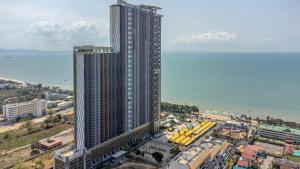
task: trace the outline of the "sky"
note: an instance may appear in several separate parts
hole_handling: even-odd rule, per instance
[[[136,4],[151,4],[162,7],[160,13],[164,16],[162,22],[162,51],[218,51],[256,52],[260,51],[273,52],[300,52],[300,0],[142,0],[128,0],[128,2]],[[109,5],[116,3],[116,0],[4,0],[0,0],[0,48],[7,48],[9,49],[18,48],[44,50],[72,50],[72,45],[88,45],[109,46]]]

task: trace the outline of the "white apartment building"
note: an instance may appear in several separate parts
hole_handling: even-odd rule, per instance
[[[40,99],[33,99],[35,100],[25,102],[15,103],[3,105],[3,113],[4,117],[8,119],[12,119],[18,117],[23,117],[29,115],[27,114],[31,114],[36,117],[40,117],[41,116],[46,112],[47,104],[46,100]]]

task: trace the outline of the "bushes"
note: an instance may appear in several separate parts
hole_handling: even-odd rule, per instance
[[[284,146],[285,144],[283,141],[270,139],[266,138],[259,137],[255,137],[255,141],[260,141],[261,142],[268,143],[280,146]]]
[[[138,148],[135,152],[136,155],[141,155],[141,152]]]
[[[161,102],[161,111],[171,112],[176,113],[187,113],[198,112],[199,110],[197,106],[181,105],[164,102]]]
[[[33,126],[32,125],[30,121],[25,124],[25,129],[26,129],[28,134],[30,134],[41,131],[41,129]]]
[[[152,156],[157,162],[161,163],[163,158],[164,157],[162,153],[158,152],[154,152],[153,154],[152,152]]]
[[[299,157],[292,155],[288,155],[287,154],[286,159],[297,163],[300,163],[300,157]]]
[[[260,119],[260,122],[263,123],[270,125],[288,126],[286,127],[288,127],[297,129],[299,125],[300,124],[296,122],[284,121],[283,119],[275,118],[268,116],[267,117],[264,121],[264,119]]]
[[[3,137],[3,139],[9,139],[10,138],[10,134],[7,132],[6,131]]]
[[[44,122],[44,124],[42,125],[45,129],[52,128],[54,126],[56,125],[54,124],[61,122],[62,116],[60,114],[56,114],[58,115],[48,117]]]
[[[180,148],[177,146],[173,147],[171,150],[170,148],[170,153],[176,155],[180,152]]]

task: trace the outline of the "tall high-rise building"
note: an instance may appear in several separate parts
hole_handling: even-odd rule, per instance
[[[114,115],[114,98],[115,86],[114,88],[115,72],[114,68],[115,66],[115,53],[113,53],[113,49],[108,47],[80,46],[75,46],[73,51],[74,69],[74,82],[75,104],[75,139],[76,149],[81,150],[85,148],[89,149],[115,136],[115,124],[116,118]]]
[[[110,7],[111,47],[75,46],[73,51],[74,59],[74,82],[75,104],[75,144],[74,148],[68,148],[55,152],[55,159],[54,168],[90,168],[94,167],[102,161],[107,159],[114,153],[120,150],[121,146],[143,140],[151,134],[155,134],[159,129],[160,97],[161,67],[161,15],[156,12],[161,8],[147,5],[133,5],[121,0],[119,0],[117,4]]]
[[[118,94],[119,94],[118,106],[119,112],[123,112],[118,118],[120,126],[117,128],[124,132],[130,131],[140,125],[150,122],[153,124],[153,133],[159,130],[160,95],[161,67],[161,15],[156,12],[161,8],[147,5],[133,5],[121,0],[119,0],[118,4],[110,6],[110,13],[111,21],[110,25],[111,33],[111,45],[114,49],[119,60],[119,65],[122,65],[118,70],[118,82],[120,86]]]

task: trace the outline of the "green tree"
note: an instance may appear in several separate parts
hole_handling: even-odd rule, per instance
[[[170,153],[175,155],[179,153],[180,152],[180,148],[177,146],[173,147],[171,150],[170,148]]]
[[[55,112],[54,110],[50,109],[49,108],[48,113],[51,117]]]
[[[53,121],[55,123],[60,122],[60,121],[62,118],[63,117],[59,114],[58,114],[54,116]]]
[[[10,134],[7,132],[6,132],[3,137],[5,139],[9,139],[10,138]]]
[[[138,148],[135,152],[136,155],[141,155],[141,152]]]
[[[30,134],[34,131],[32,130],[34,130],[30,121],[29,121],[25,123],[25,128],[27,129],[27,133]]]
[[[27,127],[27,132],[28,134],[32,134],[34,130],[35,129],[31,126]]]
[[[213,137],[218,137],[218,133],[216,129],[213,129],[211,135]]]
[[[152,156],[157,162],[161,163],[163,158],[164,157],[162,153],[158,152],[154,152],[153,154],[152,152]]]
[[[37,86],[38,89],[41,89],[42,88],[42,84],[40,83],[38,83]]]

